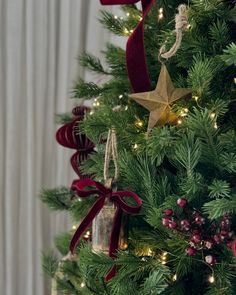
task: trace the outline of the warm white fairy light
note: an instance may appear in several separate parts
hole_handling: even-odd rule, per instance
[[[195,95],[194,97],[193,95],[193,99],[197,102],[199,98],[199,97]]]
[[[84,288],[85,287],[85,283],[83,281],[80,286],[82,287],[80,288]]]
[[[178,119],[177,124],[180,125],[182,124],[182,120],[180,119]]]
[[[94,111],[90,111],[89,115],[90,113],[90,115],[94,114]]]
[[[214,128],[217,129],[218,129],[218,126],[216,122],[214,124]]]
[[[147,254],[147,256],[152,256],[153,252],[149,247]]]
[[[186,28],[189,30],[191,27],[190,23],[189,25],[188,23]]]
[[[125,35],[129,34],[129,30],[126,28],[124,28],[124,34],[127,34]]]
[[[136,149],[134,150],[138,149],[138,144],[136,142],[133,146],[133,149]]]
[[[138,127],[142,127],[144,123],[142,120],[138,119],[135,121],[135,125]]]
[[[116,15],[114,15],[114,19],[118,19],[118,16]]]
[[[130,15],[129,11],[128,13],[127,11],[126,16],[129,17]]]
[[[128,106],[125,106],[125,111],[129,110],[128,109]]]
[[[140,15],[139,20],[142,21],[143,19],[142,15],[141,17]]]
[[[72,230],[76,230],[77,226],[76,225],[72,225]]]
[[[121,15],[120,19],[123,20],[123,17]]]
[[[119,99],[122,99],[123,97],[122,93],[120,96],[119,94]]]
[[[166,265],[167,261],[167,255],[168,253],[167,252],[163,252],[161,255],[160,260],[161,258],[161,263],[162,265]]]
[[[163,12],[163,8],[161,8],[158,10],[159,14],[158,12],[158,17],[159,21],[161,18],[162,20],[164,16]]]
[[[96,106],[100,106],[100,102],[97,101]]]
[[[211,113],[210,115],[211,119],[214,119],[216,115],[215,113]]]
[[[209,284],[210,282],[211,284],[215,282],[215,277],[212,275],[208,277]]]
[[[175,274],[172,279],[173,281],[177,281],[177,275]]]
[[[234,82],[236,85],[236,78],[234,78]]]
[[[130,31],[131,35],[134,31],[132,28]]]

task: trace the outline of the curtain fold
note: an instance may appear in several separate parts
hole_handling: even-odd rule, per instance
[[[74,103],[68,98],[74,82],[79,76],[91,77],[79,67],[76,58],[82,51],[86,50],[98,54],[110,36],[96,23],[101,7],[99,1],[61,0],[0,0],[0,167],[0,261],[1,265],[0,278],[0,294],[9,295],[45,295],[50,293],[41,269],[41,251],[48,249],[52,245],[52,241],[55,234],[69,228],[69,223],[67,215],[51,213],[40,201],[38,195],[42,187],[51,188],[60,185],[69,185],[74,177],[69,161],[72,152],[57,145],[54,136],[57,127],[54,121],[54,114],[69,111]]]

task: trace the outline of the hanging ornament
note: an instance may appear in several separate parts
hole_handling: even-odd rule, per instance
[[[65,124],[59,128],[56,134],[56,139],[58,143],[65,147],[72,149],[76,149],[78,151],[73,154],[70,161],[72,166],[74,170],[80,178],[87,177],[87,176],[82,174],[80,167],[81,163],[88,158],[89,154],[94,152],[94,146],[93,142],[89,140],[85,134],[79,132],[79,125],[83,120],[85,115],[89,110],[89,108],[82,106],[77,106],[71,111],[74,116],[71,122]]]
[[[166,67],[163,63],[161,70],[155,90],[149,92],[135,93],[130,95],[131,98],[144,107],[150,111],[148,126],[149,131],[157,125],[161,126],[167,123],[171,123],[176,122],[177,117],[171,112],[171,104],[176,101],[180,99],[185,98],[191,95],[191,90],[183,88],[174,88],[174,87]]]
[[[72,185],[71,189],[81,198],[85,198],[95,194],[96,198],[96,201],[86,216],[80,224],[73,237],[70,244],[70,250],[73,255],[82,235],[87,229],[92,221],[92,247],[95,252],[99,252],[101,251],[108,254],[114,259],[116,257],[116,253],[119,247],[123,249],[127,243],[124,239],[124,231],[122,228],[122,221],[123,213],[130,214],[136,214],[140,211],[142,203],[141,199],[133,192],[129,191],[117,191],[114,187],[119,175],[118,166],[117,139],[115,129],[109,129],[105,153],[104,170],[104,174],[105,186],[98,182],[89,179],[75,180]],[[116,275],[116,267],[114,266],[108,273],[105,278],[106,282]],[[113,160],[115,169],[114,177],[109,176],[109,168],[111,159]],[[133,206],[127,204],[125,200],[127,197],[133,200],[137,204]]]

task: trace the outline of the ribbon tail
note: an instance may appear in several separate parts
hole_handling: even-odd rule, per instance
[[[109,256],[113,258],[113,260],[116,256],[116,252],[118,248],[119,243],[119,239],[120,231],[122,220],[122,211],[118,206],[114,219],[114,221],[111,233],[110,242],[109,252]],[[116,266],[114,265],[109,271],[106,276],[104,281],[108,281],[113,278],[116,274]]]
[[[103,206],[105,201],[105,199],[104,197],[100,197],[94,204],[90,210],[87,215],[80,224],[73,237],[70,243],[70,250],[73,255],[79,242],[81,236],[84,232],[89,226],[92,221],[98,213],[99,213]]]

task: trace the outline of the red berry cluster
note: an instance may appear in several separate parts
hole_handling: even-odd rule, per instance
[[[231,248],[233,240],[233,234],[230,230],[231,223],[228,215],[224,216],[220,223],[210,223],[203,217],[201,213],[195,210],[190,210],[187,208],[188,202],[185,198],[181,198],[177,200],[177,205],[183,209],[183,213],[177,217],[172,209],[164,209],[163,214],[162,222],[163,226],[176,231],[186,236],[188,240],[188,246],[186,249],[186,254],[190,256],[194,256],[199,250],[204,250],[208,252],[205,258],[205,262],[213,266],[216,262],[216,259],[214,255],[212,255],[210,250],[218,246],[216,245],[224,244]]]

